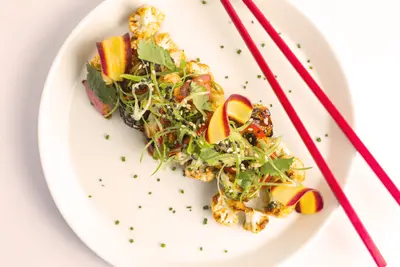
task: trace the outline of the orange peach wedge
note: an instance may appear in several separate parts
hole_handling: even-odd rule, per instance
[[[318,212],[323,209],[324,204],[322,196],[319,191],[311,188],[301,187],[293,187],[282,185],[274,187],[271,191],[271,195],[274,200],[279,202],[285,206],[290,207],[295,206],[296,212],[303,214],[312,214]]]
[[[253,107],[249,99],[241,95],[233,94],[221,105],[216,109],[213,115],[210,120],[206,133],[206,139],[208,143],[214,144],[219,142],[225,139],[229,136],[231,131],[229,123],[229,120],[233,120],[241,124],[246,123],[250,118],[252,113]]]
[[[101,42],[97,42],[97,48],[100,58],[103,77],[105,76],[106,84],[111,82],[106,80],[108,77],[111,81],[121,81],[122,79],[120,76],[128,71],[130,67],[132,60],[132,53],[129,33],[124,34],[126,35],[112,37]]]

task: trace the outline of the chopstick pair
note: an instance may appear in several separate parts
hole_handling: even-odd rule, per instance
[[[325,178],[328,184],[371,255],[378,266],[382,267],[387,265],[383,257],[362,223],[321,154],[317,148],[313,140],[303,124],[265,60],[231,4],[229,0],[220,0],[246,44],[285,110],[306,146]],[[252,0],[242,0],[257,19],[275,43],[279,48],[332,117],[353,145],[375,173],[398,204],[400,205],[400,191],[360,139],[345,119],[312,77],[307,70],[290,49]]]

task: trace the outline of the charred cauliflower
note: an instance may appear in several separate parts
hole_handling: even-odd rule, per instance
[[[210,69],[210,68],[208,65],[200,63],[196,61],[191,61],[187,62],[187,72],[190,74],[202,75],[205,74],[211,74]]]
[[[286,217],[287,216],[291,213],[292,213],[295,208],[294,206],[289,207],[285,206],[280,203],[275,201],[271,201],[267,206],[265,210],[266,210],[266,214],[280,218]]]
[[[202,166],[198,168],[194,168],[190,167],[185,168],[185,175],[188,177],[192,178],[205,182],[209,182],[213,180],[215,176],[215,175],[212,168],[210,167],[206,167]]]
[[[154,35],[160,29],[161,25],[164,21],[165,17],[165,14],[156,8],[152,6],[145,5],[136,10],[136,12],[132,14],[129,18],[129,28],[134,35],[139,39],[147,39]]]
[[[286,171],[286,172],[289,177],[290,178],[298,182],[303,182],[305,179],[305,170],[300,170],[305,167],[304,166],[303,162],[299,159],[297,157],[293,157],[293,162],[288,171]],[[281,158],[290,158],[293,156],[291,156],[286,155]]]
[[[212,205],[211,207],[214,219],[219,223],[227,226],[231,226],[237,224],[239,220],[238,216],[238,212],[243,211],[246,209],[245,205],[241,202],[225,198],[226,197],[222,196],[218,193],[212,198]]]
[[[264,229],[268,223],[269,219],[267,214],[261,211],[258,211],[252,208],[247,208],[245,211],[245,222],[243,223],[243,227],[245,230],[250,231],[254,233],[258,233]]]

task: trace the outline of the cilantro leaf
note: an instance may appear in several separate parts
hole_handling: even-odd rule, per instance
[[[212,111],[210,102],[207,100],[209,100],[209,96],[206,94],[198,94],[207,92],[206,88],[194,82],[191,83],[192,93],[193,97],[192,98],[193,103],[198,110],[200,111],[204,111],[204,110],[208,111]]]
[[[221,154],[216,151],[212,148],[204,148],[200,150],[199,159],[200,159],[205,162],[210,166],[216,166],[221,164],[222,163],[228,165],[234,165],[236,157],[231,154]]]
[[[272,176],[276,176],[280,173],[276,170],[277,169],[281,171],[282,172],[288,171],[293,162],[294,158],[293,157],[291,158],[281,158],[273,160],[272,163],[268,162],[261,166],[260,169],[261,175],[264,176],[268,174]],[[274,165],[276,168],[276,169],[275,170]]]
[[[87,64],[87,80],[89,89],[92,90],[102,103],[107,104],[114,105],[117,101],[118,96],[117,95],[117,90],[112,86],[107,85],[104,81],[100,72],[98,71],[92,66],[88,63]]]
[[[140,59],[155,63],[166,67],[170,70],[172,70],[176,69],[176,67],[170,55],[169,51],[160,46],[156,45],[154,41],[150,39],[151,40],[144,41],[146,40],[140,40],[138,46],[138,55]]]
[[[219,156],[220,154],[212,148],[202,148],[199,157],[204,161],[206,161],[215,157]]]
[[[254,178],[256,175],[257,174],[253,171],[251,170],[247,170],[245,171],[241,171],[239,174],[239,178],[237,179],[237,183],[242,189],[247,190],[253,183]]]

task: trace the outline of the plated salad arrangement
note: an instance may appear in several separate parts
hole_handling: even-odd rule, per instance
[[[292,155],[283,142],[281,137],[273,136],[273,126],[269,109],[265,105],[251,103],[245,96],[234,94],[226,97],[223,89],[215,80],[209,66],[196,60],[188,60],[184,51],[174,42],[169,34],[159,32],[165,17],[163,12],[152,6],[142,6],[129,17],[129,33],[109,38],[97,43],[97,53],[91,61],[87,63],[87,78],[83,82],[90,102],[106,119],[118,113],[127,126],[143,132],[147,139],[142,155],[147,151],[159,163],[154,173],[158,171],[165,165],[181,166],[183,176],[205,182],[216,181],[216,193],[211,201],[211,209],[215,220],[220,224],[231,226],[239,223],[239,213],[244,213],[245,217],[243,228],[254,233],[262,231],[268,223],[270,216],[285,217],[295,210],[299,213],[310,214],[320,211],[323,207],[323,200],[319,191],[302,186],[307,170],[301,160]],[[262,203],[255,208],[254,202]]]

